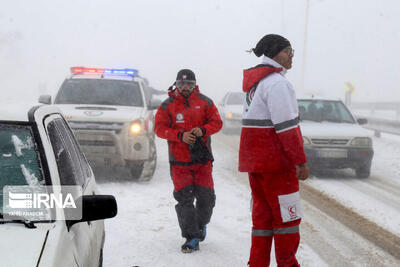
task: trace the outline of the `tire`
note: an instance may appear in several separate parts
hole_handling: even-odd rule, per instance
[[[128,168],[129,168],[131,175],[134,180],[138,180],[141,177],[144,167],[143,161],[142,163],[132,163],[134,162],[130,163]]]
[[[150,156],[148,161],[144,162],[143,170],[144,169],[142,177],[141,176],[140,181],[148,181],[152,179],[156,168],[157,162],[157,153],[156,146],[153,138],[150,141]]]
[[[365,166],[361,166],[361,167],[355,169],[356,175],[359,178],[368,178],[370,176],[371,166],[369,165]]]

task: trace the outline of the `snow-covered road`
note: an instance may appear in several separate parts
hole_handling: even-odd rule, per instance
[[[113,181],[112,174],[104,174],[104,178],[99,183],[100,190],[104,193],[116,195],[120,211],[115,219],[106,220],[106,241],[104,251],[104,266],[246,266],[249,253],[251,224],[251,216],[249,208],[250,194],[246,175],[237,172],[237,155],[238,137],[219,134],[213,138],[213,151],[216,160],[214,164],[214,177],[217,202],[211,222],[209,226],[207,239],[200,244],[200,251],[192,254],[182,254],[179,246],[185,241],[181,238],[174,207],[175,201],[172,196],[172,183],[170,179],[166,141],[157,139],[157,146],[159,159],[157,169],[153,179],[147,183],[138,183],[126,181]],[[301,227],[302,241],[297,255],[302,266],[395,266],[400,262],[357,233],[340,223],[340,219],[325,213],[313,202],[303,201],[304,217]],[[321,178],[313,178],[307,181],[308,185],[323,191],[325,195],[331,196],[358,212],[367,214],[361,214],[396,233],[396,221],[400,218],[398,205],[400,196],[396,196],[396,186],[400,184],[393,175],[399,175],[395,169],[381,164],[395,164],[388,157],[378,158],[382,152],[388,153],[389,148],[393,150],[400,149],[400,140],[383,139],[375,141],[376,159],[374,164],[372,177],[364,180],[353,178],[351,172],[341,171],[329,173]],[[385,175],[392,175],[387,180]]]

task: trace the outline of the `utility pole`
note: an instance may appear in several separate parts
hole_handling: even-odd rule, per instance
[[[305,73],[306,67],[307,49],[307,42],[308,30],[309,12],[310,0],[306,0],[306,4],[305,23],[304,37],[303,52],[302,68],[301,83],[301,88],[305,94]]]
[[[281,32],[283,36],[285,33],[285,24],[284,19],[285,9],[284,0],[281,0]]]

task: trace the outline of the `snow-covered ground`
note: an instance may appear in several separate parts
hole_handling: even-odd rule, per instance
[[[209,226],[207,239],[200,244],[200,251],[190,254],[181,254],[180,247],[184,241],[181,237],[174,207],[176,203],[172,196],[172,186],[167,159],[166,141],[157,139],[157,144],[159,159],[157,169],[153,179],[147,183],[111,181],[111,177],[106,174],[99,187],[104,193],[116,195],[119,207],[118,217],[106,221],[106,241],[104,251],[104,266],[246,266],[249,254],[250,243],[251,217],[249,205],[250,199],[250,192],[246,175],[237,172],[237,155],[238,137],[219,134],[213,138],[213,149],[216,160],[214,166],[214,177],[217,202],[211,222]],[[397,234],[399,230],[399,206],[400,196],[396,196],[396,186],[400,186],[400,167],[396,165],[399,161],[400,139],[385,136],[380,139],[375,139],[375,156],[371,178],[362,180],[355,178],[353,173],[347,170],[330,172],[321,177],[308,179],[307,184],[312,186],[343,203],[373,221]],[[305,217],[301,226],[302,241],[297,255],[301,266],[396,266],[395,260],[358,235],[329,216],[325,215],[308,203],[303,201]],[[272,266],[276,266],[272,252]]]
[[[104,250],[104,266],[202,266],[246,266],[249,254],[251,231],[250,194],[246,176],[236,177],[237,173],[231,158],[237,157],[235,149],[222,149],[215,143],[213,147],[215,156],[214,173],[213,173],[217,198],[217,202],[211,222],[208,228],[208,235],[205,241],[200,244],[200,251],[190,254],[184,254],[179,250],[184,241],[181,236],[174,207],[176,203],[172,195],[173,188],[169,173],[169,165],[167,159],[167,148],[165,140],[157,140],[159,163],[153,179],[149,183],[117,182],[100,181],[100,189],[104,193],[116,195],[119,211],[117,218],[106,220],[106,242]],[[301,266],[327,266],[310,247],[302,243],[299,250]]]

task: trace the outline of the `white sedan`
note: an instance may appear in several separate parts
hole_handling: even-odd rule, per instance
[[[110,195],[99,195],[93,173],[78,145],[71,130],[62,115],[59,109],[51,106],[33,107],[29,112],[9,112],[8,110],[0,111],[0,160],[1,171],[0,184],[3,189],[9,186],[25,186],[29,188],[36,186],[50,188],[73,186],[81,189],[81,219],[70,220],[63,208],[54,209],[55,217],[46,220],[27,218],[25,213],[15,218],[4,210],[17,203],[21,203],[20,198],[11,203],[13,195],[9,192],[8,207],[3,200],[7,193],[0,192],[0,207],[2,212],[0,218],[0,250],[1,266],[49,266],[65,267],[78,266],[102,266],[102,251],[105,239],[104,224],[103,219],[114,217],[117,212],[117,205],[114,197]],[[24,203],[31,203],[24,208],[30,208],[34,201],[25,199]]]
[[[312,169],[337,168],[350,168],[354,169],[357,177],[362,178],[369,178],[372,159],[374,154],[372,144],[371,134],[360,125],[368,123],[366,119],[355,119],[349,110],[342,101],[333,99],[315,98],[298,98],[301,129],[308,163]]]
[[[240,133],[242,121],[243,106],[245,95],[243,92],[227,92],[223,98],[218,104],[219,112],[223,121],[223,127],[222,132],[227,133]]]

